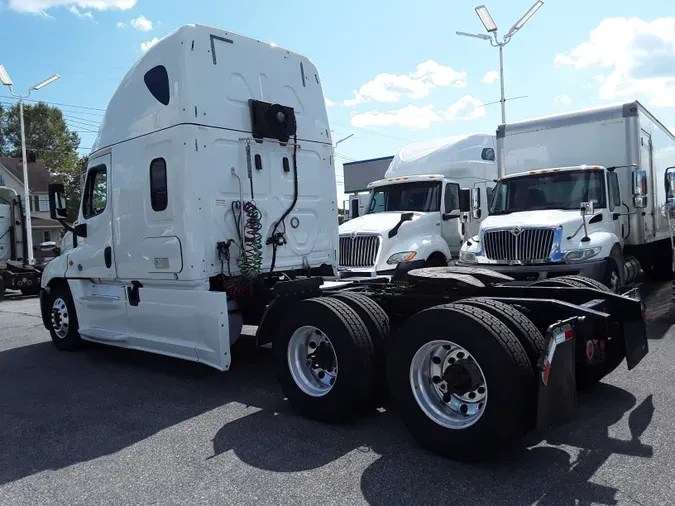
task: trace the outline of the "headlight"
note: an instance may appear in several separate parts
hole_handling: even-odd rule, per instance
[[[564,260],[573,262],[586,260],[595,256],[601,251],[602,247],[595,247],[593,248],[581,249],[571,250],[567,252],[564,257]]]
[[[408,262],[412,260],[416,256],[416,252],[412,251],[407,251],[405,252],[401,252],[391,255],[388,259],[386,263],[390,265],[394,265],[403,262]]]
[[[459,254],[459,258],[461,262],[470,263],[477,263],[476,257],[475,253],[471,252],[463,251],[460,250]]]

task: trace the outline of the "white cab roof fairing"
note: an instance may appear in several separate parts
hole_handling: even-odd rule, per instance
[[[483,160],[482,155],[485,148],[493,149],[493,156],[496,151],[496,144],[495,135],[479,134],[458,137],[453,137],[411,144],[401,149],[394,158],[385,174],[385,178],[427,174],[439,174],[452,179],[460,180],[464,178],[495,178],[497,174],[497,160]]]
[[[194,124],[243,132],[241,137],[250,137],[251,127],[250,98],[292,107],[296,114],[298,139],[330,144],[330,132],[323,95],[320,91],[320,79],[315,66],[306,58],[271,44],[204,25],[185,25],[168,34],[148,50],[132,67],[116,89],[108,105],[91,152],[180,124]],[[165,66],[169,82],[169,103],[165,105],[156,99],[145,84],[146,73],[158,66]],[[254,90],[249,88],[251,82],[258,83]]]
[[[562,172],[566,172],[582,170],[605,170],[605,167],[596,165],[582,165],[578,166],[573,166],[550,168],[545,168],[534,170],[529,171],[525,171],[517,173],[509,174],[499,179],[501,180],[507,180],[520,177],[539,174]]]

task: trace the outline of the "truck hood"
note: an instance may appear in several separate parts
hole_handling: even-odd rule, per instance
[[[532,227],[546,227],[562,225],[565,231],[573,227],[575,228],[581,225],[582,221],[579,210],[537,210],[533,211],[516,212],[508,214],[498,215],[491,215],[485,218],[481,227],[482,229],[503,228],[508,228],[518,225]]]
[[[339,226],[339,235],[344,235],[354,233],[381,233],[388,232],[398,224],[401,216],[404,212],[382,212],[378,213],[367,214],[350,220]],[[426,213],[414,212],[413,221],[420,218]]]

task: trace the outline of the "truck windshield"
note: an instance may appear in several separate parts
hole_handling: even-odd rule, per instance
[[[411,182],[377,187],[372,190],[367,214],[382,212],[397,211],[437,212],[440,211],[441,194],[441,182]]]
[[[604,172],[600,170],[580,170],[578,171],[565,171],[530,175],[502,180],[496,186],[490,214],[495,215],[524,211],[550,209],[579,210],[581,203],[593,201],[595,208],[602,208],[606,207]]]

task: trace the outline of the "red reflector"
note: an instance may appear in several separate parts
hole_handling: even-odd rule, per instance
[[[551,366],[550,362],[546,362],[545,367],[545,369],[542,375],[542,380],[545,386],[546,384],[547,386],[550,373],[550,366]]]
[[[565,335],[565,340],[569,340],[573,338],[574,338],[574,334],[573,330],[570,329],[570,330],[565,331],[564,337]]]
[[[601,340],[600,339],[599,344],[600,351],[604,352],[605,348],[605,341]]]

